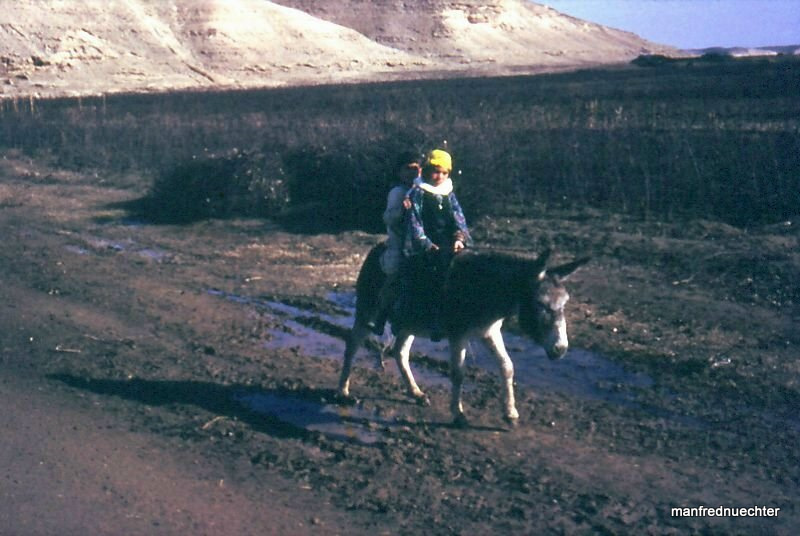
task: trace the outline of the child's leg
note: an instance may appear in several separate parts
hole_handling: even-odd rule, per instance
[[[396,300],[398,295],[398,275],[395,273],[388,275],[378,294],[377,307],[372,321],[370,327],[373,332],[378,335],[382,334],[390,311]]]

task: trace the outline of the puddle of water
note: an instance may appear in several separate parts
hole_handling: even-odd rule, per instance
[[[356,305],[356,296],[355,292],[329,292],[326,297],[328,300],[344,310],[354,312]]]
[[[171,257],[170,253],[166,251],[154,248],[144,248],[146,249],[137,250],[136,253],[141,256],[154,261],[160,262]]]
[[[340,315],[318,314],[293,306],[279,302],[248,297],[212,289],[207,293],[241,304],[251,306],[284,319],[282,328],[269,330],[270,339],[262,344],[265,349],[273,349],[298,348],[303,354],[320,358],[341,360],[344,354],[345,344],[344,340],[318,331],[298,321],[304,319],[318,319],[340,328],[351,329],[354,315],[355,297],[353,293],[330,294],[340,297],[332,302],[344,311]],[[412,360],[411,367],[417,383],[423,388],[443,386],[449,386],[449,377],[421,366]],[[356,357],[356,367],[368,362],[376,366],[378,356],[374,355],[374,351],[362,348]],[[400,373],[394,360],[388,358],[384,363],[384,371],[400,380]],[[446,352],[446,343],[439,343],[440,347]],[[368,352],[373,352],[373,359],[367,357]],[[420,340],[420,344],[433,344]],[[389,338],[387,333],[384,341]]]
[[[132,244],[132,241],[128,240],[124,242],[118,242],[96,237],[87,237],[85,240],[88,245],[95,249],[102,250],[110,249],[116,251],[124,251],[128,249],[128,246]]]
[[[345,342],[340,339],[316,331],[293,320],[284,320],[283,329],[269,330],[270,339],[263,344],[265,349],[297,348],[307,355],[328,359],[340,359],[343,355]]]
[[[215,289],[208,289],[208,294],[226,299],[235,303],[252,306],[279,316],[299,318],[299,317],[308,318],[312,318],[317,315],[294,306],[279,302],[239,295]]]
[[[504,337],[509,352],[514,360],[516,382],[540,391],[555,392],[571,396],[645,408],[638,403],[638,391],[653,386],[653,380],[645,374],[628,372],[619,365],[598,354],[583,349],[573,349],[561,360],[551,361],[542,348],[526,338],[505,332]],[[341,359],[344,351],[344,341],[311,328],[301,322],[305,319],[316,319],[348,330],[352,325],[355,305],[355,293],[330,293],[326,298],[343,312],[338,315],[320,314],[282,303],[252,298],[212,290],[208,293],[239,303],[256,307],[285,320],[282,328],[270,331],[271,339],[264,344],[265,348],[297,348],[305,354],[328,359]],[[467,364],[500,374],[495,360],[483,344],[473,340],[468,348]],[[422,354],[439,361],[448,362],[449,354],[447,342],[434,343],[426,339],[416,339],[411,354]],[[424,387],[449,386],[449,378],[416,362],[412,358],[412,369],[419,384]],[[386,360],[386,370],[399,377],[394,360]],[[361,349],[356,359],[356,365],[364,364],[365,349]]]
[[[64,247],[67,251],[80,255],[87,255],[91,253],[86,249],[78,246],[72,245],[68,245]]]
[[[65,246],[66,250],[76,254],[83,255],[89,254],[95,251],[102,251],[111,250],[117,252],[124,252],[128,247],[124,242],[117,242],[96,237],[82,237],[81,239],[87,247],[79,246],[74,244]]]
[[[136,243],[132,239],[128,239],[121,241],[115,241],[97,237],[83,237],[82,239],[87,246],[93,250],[109,250],[117,252],[133,252],[142,257],[157,262],[161,262],[172,257],[171,252],[158,248],[141,248],[137,249],[134,247]],[[67,245],[66,250],[76,254],[82,255],[91,254],[91,250],[84,247],[73,245]]]
[[[651,387],[654,382],[649,376],[641,373],[630,373],[617,364],[596,353],[581,349],[571,349],[561,360],[555,361],[549,359],[544,350],[526,339],[512,334],[504,334],[509,353],[514,357],[516,382],[538,389],[555,391],[573,396],[623,403],[635,402],[637,390]],[[483,346],[474,344],[476,359],[480,367],[497,369],[494,358]]]
[[[376,444],[384,438],[379,428],[392,427],[391,423],[378,419],[374,413],[368,412],[355,406],[340,406],[317,403],[298,398],[280,396],[268,393],[250,393],[235,394],[234,400],[255,412],[269,415],[294,427],[321,433],[330,438],[343,441],[356,442],[368,445]]]
[[[323,334],[296,322],[287,320],[284,326],[286,330],[271,330],[271,340],[264,343],[264,347],[268,349],[289,348],[299,348],[303,354],[322,358],[342,360],[345,348],[345,342],[341,339]],[[422,388],[449,386],[449,377],[415,363],[413,359],[410,365],[416,381]],[[377,355],[373,355],[373,360],[368,357],[369,352],[376,353],[372,350],[362,348],[356,357],[355,365],[359,366],[369,361],[377,369]],[[383,371],[400,380],[400,372],[394,359],[390,358],[383,361]]]

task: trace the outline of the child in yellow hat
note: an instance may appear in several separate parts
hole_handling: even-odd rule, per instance
[[[417,296],[416,301],[404,302],[405,315],[421,313],[430,318],[432,325],[431,338],[435,341],[442,337],[440,313],[444,280],[452,257],[473,243],[463,211],[453,191],[453,185],[450,175],[452,168],[452,159],[449,153],[438,148],[430,153],[422,170],[422,177],[415,185],[409,195],[411,206],[408,212],[406,236],[404,253],[407,257],[419,259],[423,264],[411,261],[414,266],[422,266],[428,282],[423,285],[429,290],[425,296]],[[411,311],[406,308],[410,305],[424,309]]]
[[[453,183],[450,177],[452,169],[452,156],[447,152],[438,148],[430,153],[422,170],[422,174],[409,193],[410,206],[405,252],[408,257],[424,251],[437,251],[441,249],[455,253],[461,250],[472,242],[462,209],[453,191]]]

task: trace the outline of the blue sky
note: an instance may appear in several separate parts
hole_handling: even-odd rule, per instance
[[[649,40],[682,48],[703,48],[715,46],[741,46],[746,47],[788,45],[800,45],[800,0],[534,0],[567,14],[609,26],[633,32]]]

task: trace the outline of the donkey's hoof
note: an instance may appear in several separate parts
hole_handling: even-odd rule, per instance
[[[454,417],[453,422],[454,427],[463,429],[469,427],[469,421],[463,413],[459,413]]]
[[[332,402],[339,405],[343,405],[352,406],[358,404],[359,400],[355,397],[350,394],[345,394],[338,391],[334,396]]]
[[[519,417],[505,416],[504,415],[504,420],[508,426],[514,429],[518,428],[519,422]]]
[[[504,415],[504,421],[508,424],[513,428],[516,428],[518,423],[519,418],[519,414],[515,407],[511,407],[510,412]]]
[[[423,393],[418,395],[413,395],[414,398],[418,406],[427,407],[431,405],[431,401],[430,400],[426,394]]]

